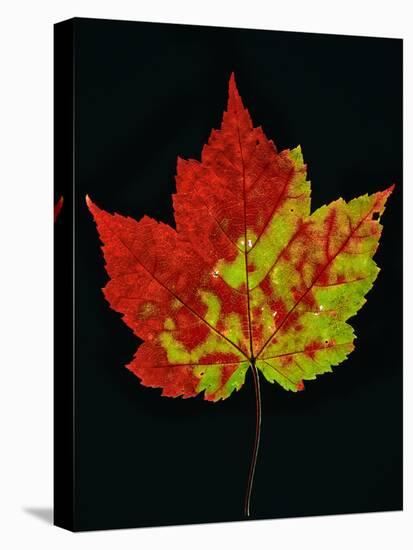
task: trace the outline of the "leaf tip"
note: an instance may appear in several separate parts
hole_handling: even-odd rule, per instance
[[[234,101],[236,105],[237,101],[241,103],[241,107],[243,107],[241,98],[239,94],[235,78],[235,74],[232,70],[229,81],[228,98],[228,110],[230,110],[232,101],[233,103]]]
[[[94,214],[94,212],[96,209],[97,208],[94,202],[93,202],[88,194],[86,194],[85,199],[86,204],[91,213]]]
[[[97,205],[93,202],[88,194],[86,194],[85,199],[86,204],[90,212],[95,220],[97,215],[100,211]]]
[[[394,183],[391,185],[386,189],[385,189],[383,193],[387,196],[391,195],[394,190],[396,186],[396,184]]]
[[[385,208],[386,203],[389,197],[392,193],[395,187],[395,184],[393,184],[381,192],[376,193],[376,201],[374,209],[374,212],[378,213],[380,218],[380,214],[382,214]]]
[[[389,197],[393,192],[395,188],[395,184],[390,185],[390,186],[377,194],[382,198],[383,206]]]

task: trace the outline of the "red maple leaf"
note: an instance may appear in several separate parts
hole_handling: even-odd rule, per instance
[[[203,392],[205,400],[224,399],[243,385],[247,371],[252,371],[257,397],[257,433],[246,498],[247,515],[258,446],[261,415],[259,383],[259,373],[270,382],[277,382],[286,390],[297,391],[304,389],[303,380],[311,380],[343,361],[353,349],[354,332],[347,322],[365,302],[364,296],[372,286],[379,271],[372,257],[377,248],[382,227],[379,222],[385,203],[393,188],[346,202],[340,199],[310,214],[310,188],[300,148],[278,152],[273,142],[267,139],[260,127],[254,128],[248,112],[244,107],[232,75],[230,80],[228,105],[219,130],[213,130],[202,152],[201,161],[178,159],[176,182],[177,191],[173,198],[176,229],[145,216],[139,221],[101,210],[88,197],[87,202],[98,228],[110,280],[103,291],[112,308],[123,315],[123,320],[143,342],[128,367],[146,386],[162,388],[162,395],[191,397]]]

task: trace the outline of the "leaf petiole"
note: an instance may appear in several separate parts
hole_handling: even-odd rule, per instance
[[[246,518],[250,517],[250,504],[255,472],[260,441],[261,424],[262,416],[261,397],[259,375],[258,370],[255,364],[255,359],[253,359],[250,364],[254,382],[256,409],[256,424],[254,445],[248,478],[247,485],[244,508],[244,514]]]

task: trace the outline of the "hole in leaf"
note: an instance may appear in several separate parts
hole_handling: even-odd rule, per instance
[[[374,212],[372,216],[372,219],[375,221],[379,219],[380,215],[378,212]]]

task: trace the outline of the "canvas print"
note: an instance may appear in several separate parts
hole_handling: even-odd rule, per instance
[[[401,40],[81,19],[74,19],[55,26],[55,320],[55,524],[74,530],[83,530],[398,510],[402,509],[402,303]]]

